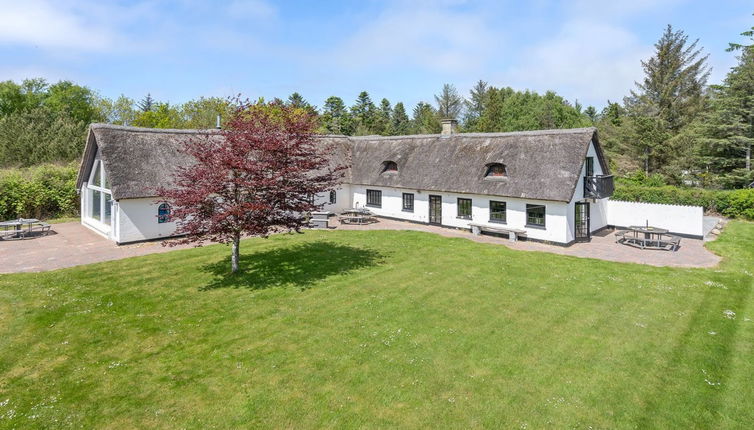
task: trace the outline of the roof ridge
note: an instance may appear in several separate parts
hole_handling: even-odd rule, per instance
[[[350,140],[371,140],[375,139],[386,140],[411,139],[436,138],[469,137],[485,138],[490,137],[529,136],[549,135],[558,134],[576,134],[596,131],[596,127],[584,127],[582,128],[531,130],[508,132],[497,132],[485,133],[481,132],[463,133],[455,133],[451,135],[433,134],[400,135],[390,136],[375,135],[357,136],[352,136],[333,134],[320,134],[316,137],[327,138],[346,138]],[[221,132],[217,129],[164,129],[130,126],[101,123],[91,123],[90,129],[106,129],[145,133],[199,134],[212,134]]]
[[[103,129],[127,131],[145,133],[159,133],[182,134],[207,134],[218,133],[221,131],[217,129],[167,129],[153,128],[130,126],[102,123],[90,123],[90,129]]]

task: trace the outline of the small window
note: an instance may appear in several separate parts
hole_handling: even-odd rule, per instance
[[[586,157],[585,163],[586,169],[586,176],[589,177],[594,176],[594,158],[592,157]]]
[[[506,202],[498,201],[490,201],[490,208],[489,206],[490,214],[490,222],[505,223],[507,222],[506,206]]]
[[[413,212],[414,210],[414,194],[410,193],[403,193],[402,196],[402,210],[408,212]]]
[[[381,190],[371,190],[367,189],[366,193],[367,200],[366,205],[369,206],[381,208]]]
[[[384,163],[383,161],[383,166],[382,173],[397,173],[398,171],[398,167],[396,162],[392,161],[385,161]]]
[[[332,204],[336,204],[337,200],[337,194],[335,190],[331,190],[329,193],[329,203]]]
[[[158,208],[158,223],[166,223],[170,221],[171,215],[171,208],[169,204],[167,203],[161,203]]]
[[[541,227],[545,227],[545,218],[546,208],[544,205],[526,204],[527,218],[527,226]]]
[[[487,169],[484,177],[491,178],[502,178],[507,176],[506,168],[504,164],[500,163],[492,163],[487,165]]]
[[[464,198],[457,198],[457,218],[470,219],[472,218],[472,200]]]

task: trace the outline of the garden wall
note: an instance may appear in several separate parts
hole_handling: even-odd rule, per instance
[[[648,203],[607,200],[607,221],[609,225],[619,227],[627,227],[633,225],[644,225],[648,222],[652,226],[668,229],[672,233],[703,238],[703,208],[699,206],[688,206]]]

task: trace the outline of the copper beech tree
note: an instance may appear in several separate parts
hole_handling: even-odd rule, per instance
[[[174,176],[174,185],[159,190],[160,195],[172,205],[172,215],[177,223],[177,233],[186,236],[168,244],[188,243],[219,242],[231,245],[231,271],[237,273],[239,266],[239,249],[241,236],[248,235],[266,237],[272,232],[282,230],[299,230],[305,223],[304,215],[321,207],[314,202],[313,196],[334,189],[342,177],[346,166],[333,165],[331,154],[335,148],[317,140],[314,131],[317,125],[315,117],[307,110],[275,103],[241,101],[236,99],[234,111],[222,130],[191,138],[182,143],[182,151],[195,160],[193,164],[179,168]]]

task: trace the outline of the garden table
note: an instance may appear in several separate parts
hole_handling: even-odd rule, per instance
[[[633,240],[641,243],[642,249],[646,247],[654,247],[650,244],[657,243],[658,248],[663,234],[668,234],[670,230],[651,226],[631,226],[627,229],[635,234]],[[639,238],[639,234],[643,234],[643,238]]]
[[[37,219],[31,218],[27,219],[23,218],[18,218],[20,219],[0,222],[0,226],[7,230],[8,227],[13,227],[15,232],[14,237],[17,238],[21,237],[22,229],[23,225],[27,223],[29,232],[31,233],[32,225],[40,221]]]

